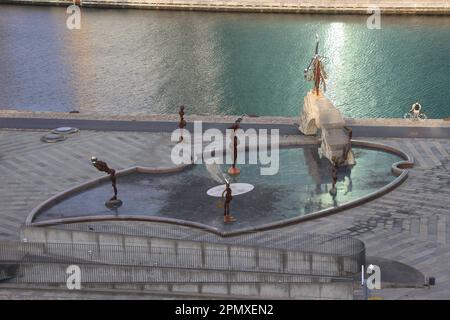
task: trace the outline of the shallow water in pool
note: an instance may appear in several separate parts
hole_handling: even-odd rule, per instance
[[[38,215],[36,221],[61,218],[111,214],[126,215],[151,215],[179,219],[201,223],[226,231],[230,231],[269,223],[308,214],[355,200],[384,186],[395,179],[391,172],[391,165],[401,159],[392,154],[370,149],[354,148],[357,164],[351,168],[342,168],[339,173],[337,197],[333,198],[329,193],[331,186],[331,167],[327,159],[320,159],[317,147],[280,149],[280,169],[277,175],[269,176],[260,176],[260,165],[240,165],[241,173],[238,177],[233,178],[231,182],[245,182],[255,186],[254,190],[246,194],[235,196],[231,203],[231,214],[238,219],[235,223],[227,225],[223,223],[223,209],[218,206],[219,198],[210,197],[205,193],[208,189],[220,184],[212,178],[203,165],[194,165],[178,173],[162,174],[149,174],[135,173],[118,178],[119,197],[125,204],[114,212],[104,207],[104,203],[111,195],[112,191],[109,181],[89,190],[84,191],[61,202]],[[224,165],[222,169],[225,173],[228,167]]]

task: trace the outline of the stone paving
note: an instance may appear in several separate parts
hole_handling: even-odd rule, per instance
[[[352,235],[364,241],[367,249],[367,255],[396,260],[416,268],[427,276],[436,276],[436,286],[426,289],[384,289],[373,294],[388,299],[450,299],[450,199],[448,195],[450,190],[450,139],[431,139],[367,138],[363,140],[375,141],[401,148],[415,158],[416,164],[406,182],[389,194],[356,208],[330,216],[280,229],[283,233],[307,232]],[[41,131],[9,130],[0,130],[0,239],[18,239],[18,231],[31,209],[47,198],[76,184],[103,175],[92,168],[89,159],[91,154],[106,159],[112,167],[119,169],[137,165],[162,166],[166,164],[171,150],[168,134],[121,132],[106,132],[84,131],[62,142],[54,144],[41,143],[39,139],[45,132]],[[261,233],[260,241],[267,241]],[[170,225],[171,230],[178,228]]]

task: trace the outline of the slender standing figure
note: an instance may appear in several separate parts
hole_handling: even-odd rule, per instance
[[[222,196],[223,199],[225,195],[224,210],[224,222],[227,223],[233,222],[237,220],[232,216],[230,214],[230,203],[232,199],[232,191],[230,185],[230,184],[227,180],[226,182],[226,189],[223,191]]]
[[[236,135],[236,131],[241,128],[240,127],[240,123],[242,120],[242,116],[235,121],[235,122],[231,128],[233,130],[232,137],[232,142],[233,158],[233,162],[232,166],[228,169],[228,174],[232,176],[236,176],[240,174],[240,169],[236,167],[237,158],[238,152],[237,148],[238,144],[238,139]]]
[[[179,143],[183,141],[183,130],[186,126],[187,123],[186,122],[184,118],[184,114],[185,114],[184,110],[185,108],[184,106],[180,106],[179,117],[180,115],[179,127],[181,132],[180,137]]]

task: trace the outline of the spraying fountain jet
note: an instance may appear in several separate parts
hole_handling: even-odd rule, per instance
[[[232,197],[250,192],[254,189],[253,185],[246,183],[231,183],[230,181],[221,170],[220,165],[214,161],[205,162],[205,166],[211,177],[213,179],[218,182],[225,183],[207,190],[207,195],[220,198],[218,203],[218,207],[224,207],[224,222],[229,223],[237,220],[229,214],[229,207]],[[228,175],[232,177],[239,175],[240,171],[236,166],[237,154],[237,147],[238,143],[237,139],[236,132],[240,128],[240,124],[246,115],[244,114],[238,118],[230,129],[232,129],[232,142],[230,146],[234,154],[232,167],[229,168]],[[224,202],[220,201],[225,197]]]

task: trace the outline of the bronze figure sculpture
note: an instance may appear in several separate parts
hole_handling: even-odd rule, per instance
[[[233,142],[232,140],[233,156],[233,162],[232,166],[228,169],[228,174],[232,176],[236,176],[240,174],[240,169],[236,167],[237,158],[238,152],[237,148],[238,144],[238,139],[236,135],[236,131],[241,128],[240,127],[240,122],[242,121],[243,117],[243,116],[237,119],[231,128],[233,131],[232,136]]]
[[[185,121],[184,116],[185,112],[184,111],[185,107],[184,106],[180,106],[179,117],[180,115],[179,128],[181,132],[180,134],[180,138],[179,142],[182,142],[183,140],[183,130],[186,126],[187,122]]]
[[[326,90],[326,85],[325,80],[327,79],[327,75],[324,69],[323,62],[322,63],[323,57],[319,55],[319,42],[318,35],[316,35],[316,43],[315,54],[311,60],[310,64],[308,66],[304,71],[304,75],[307,81],[314,81],[314,90],[317,96],[320,94],[320,88],[322,83],[324,93]]]
[[[226,180],[226,189],[223,191],[222,196],[223,199],[225,195],[224,210],[224,222],[227,223],[233,222],[237,220],[232,216],[230,214],[230,209],[229,211],[230,205],[230,203],[232,199],[232,191],[230,186],[230,182]]]
[[[122,201],[121,200],[117,198],[117,191],[115,170],[111,168],[110,169],[106,163],[106,162],[98,160],[94,155],[92,158],[91,156],[91,162],[97,170],[107,173],[110,177],[111,182],[114,193],[113,197],[112,197],[104,204],[109,208],[116,208],[121,206],[122,205]]]

